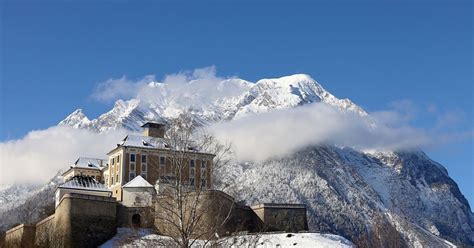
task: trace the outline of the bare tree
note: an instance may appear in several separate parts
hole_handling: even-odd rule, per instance
[[[204,130],[197,128],[190,114],[184,114],[171,121],[165,136],[166,142],[171,154],[167,156],[171,165],[171,172],[166,177],[162,177],[158,182],[159,192],[157,199],[155,218],[160,233],[171,237],[176,245],[180,247],[189,247],[199,240],[205,246],[211,241],[226,233],[225,226],[231,215],[234,208],[234,201],[226,195],[209,189],[207,184],[189,182],[190,161],[196,156],[204,155],[212,158],[213,163],[206,168],[206,180],[208,174],[212,178],[215,171],[230,162],[229,155],[231,151],[230,145],[223,145],[217,142],[215,138]]]

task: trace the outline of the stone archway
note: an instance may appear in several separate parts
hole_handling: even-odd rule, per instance
[[[141,218],[140,214],[137,214],[137,213],[133,215],[132,218],[132,225],[134,228],[138,228],[141,227]]]

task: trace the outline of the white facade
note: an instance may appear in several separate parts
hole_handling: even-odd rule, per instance
[[[154,187],[150,184],[141,176],[136,176],[133,180],[126,184],[122,187],[123,191],[122,192],[123,196],[122,197],[122,205],[129,207],[149,207],[153,205],[153,201],[156,194]]]

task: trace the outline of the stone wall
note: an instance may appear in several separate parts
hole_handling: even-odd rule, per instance
[[[238,204],[235,204],[232,214],[231,218],[229,220],[226,224],[228,226],[227,230],[231,233],[242,232],[247,232],[251,233],[258,232],[263,230],[263,223],[262,221],[249,206],[242,205]]]
[[[129,227],[142,228],[153,228],[154,226],[155,215],[155,211],[154,207],[127,207],[117,203],[117,223],[118,227],[126,227],[131,228]]]
[[[308,230],[307,218],[306,213],[306,209],[305,205],[301,204],[284,204],[266,203],[250,207],[263,222],[264,226],[264,231],[278,231],[295,232]]]
[[[51,247],[53,243],[53,235],[55,231],[55,216],[54,214],[42,220],[36,224],[35,238],[35,242],[34,242],[36,247]]]
[[[197,193],[191,193],[186,197],[181,200],[187,210],[184,215],[184,223],[190,218],[192,209],[196,209],[196,216],[199,220],[194,231],[194,235],[200,238],[214,238],[216,233],[220,236],[228,236],[236,232],[257,232],[263,229],[263,223],[253,211],[250,207],[237,204],[233,198],[222,191],[212,190],[208,190]],[[155,226],[159,233],[163,235],[172,236],[178,235],[178,230],[174,227],[172,223],[178,223],[179,220],[170,218],[176,210],[175,206],[171,197],[159,196],[156,203],[156,212]]]
[[[7,231],[5,237],[5,246],[9,248],[12,247],[12,248],[23,247],[32,247],[34,246],[35,236],[35,225],[21,224]]]
[[[55,238],[54,247],[96,247],[109,239],[115,235],[117,226],[116,215],[116,202],[115,198],[92,196],[77,194],[65,194],[56,210],[55,225]]]

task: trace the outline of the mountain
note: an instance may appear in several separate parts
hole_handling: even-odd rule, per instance
[[[300,74],[273,79],[263,79],[253,83],[239,79],[224,80],[217,86],[223,90],[227,87],[232,87],[233,96],[218,98],[212,102],[197,102],[202,98],[179,93],[173,94],[173,90],[168,90],[160,83],[153,82],[148,84],[149,90],[160,89],[159,93],[153,101],[148,101],[133,99],[126,101],[118,100],[111,110],[95,119],[89,120],[80,109],[73,112],[65,119],[58,124],[78,128],[83,128],[98,132],[102,132],[121,127],[135,131],[141,130],[141,123],[152,120],[161,120],[174,117],[185,110],[191,112],[202,125],[224,120],[237,119],[247,115],[267,112],[278,109],[290,108],[316,102],[322,102],[338,108],[344,111],[351,111],[363,116],[368,116],[367,112],[348,99],[338,99],[327,91],[319,84],[307,75]],[[183,100],[192,104],[184,105],[179,102]],[[194,97],[198,98],[198,100],[191,99]]]
[[[258,202],[300,202],[308,205],[308,217],[311,230],[334,233],[346,237],[359,246],[398,247],[450,247],[454,244],[462,246],[474,246],[474,216],[467,201],[442,165],[432,160],[420,150],[409,151],[367,152],[329,145],[308,146],[286,157],[270,159],[262,162],[237,162],[222,169],[219,180],[227,183],[227,189],[233,196],[250,204]],[[333,106],[340,110],[353,113],[370,120],[368,113],[348,99],[339,99],[327,91],[308,75],[299,74],[273,79],[263,79],[254,83],[235,78],[218,81],[211,91],[197,87],[199,82],[190,82],[188,92],[156,82],[150,82],[145,91],[152,95],[138,99],[118,100],[110,111],[91,120],[78,109],[58,124],[79,128],[88,129],[98,133],[119,128],[137,131],[145,121],[166,120],[184,111],[190,112],[198,123],[204,125],[241,118],[247,116],[319,102]]]
[[[58,186],[63,183],[63,179],[61,175],[63,171],[60,171],[44,185],[18,185],[14,184],[0,189],[0,199],[5,199],[1,201],[0,216],[0,232],[8,229],[20,223],[35,223],[48,216],[54,213],[54,194]]]

